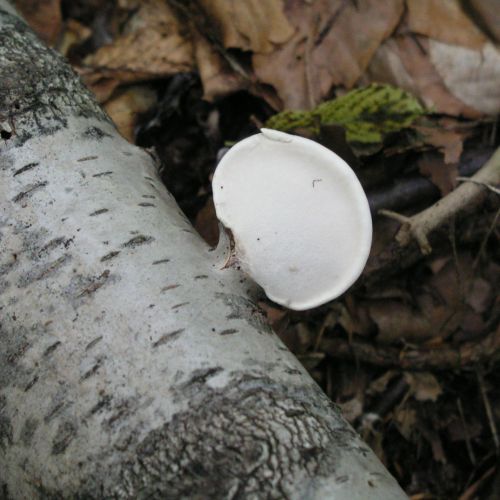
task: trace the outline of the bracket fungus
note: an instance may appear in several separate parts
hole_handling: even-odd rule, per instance
[[[371,246],[372,226],[370,211],[366,196],[354,172],[339,156],[314,141],[274,130],[262,129],[260,133],[244,139],[229,150],[218,165],[213,178],[213,195],[217,217],[228,232],[231,239],[230,261],[239,265],[243,271],[262,287],[269,299],[294,310],[305,310],[321,305],[339,296],[351,286],[360,275],[366,263]]]

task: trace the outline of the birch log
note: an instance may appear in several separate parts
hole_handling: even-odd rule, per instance
[[[5,0],[0,0],[0,295],[0,497],[8,499],[65,498],[270,498],[395,499],[406,498],[399,486],[265,323],[249,296],[250,283],[232,269],[221,270],[216,257],[196,234],[158,178],[154,161],[148,153],[126,142],[62,58],[42,45]]]

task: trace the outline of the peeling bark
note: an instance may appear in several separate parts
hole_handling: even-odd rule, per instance
[[[0,221],[0,498],[280,498],[393,499],[406,498],[397,484],[269,328],[251,299],[253,286],[234,269],[222,269],[216,252],[211,252],[193,230],[161,182],[152,156],[122,139],[109,120],[61,57],[43,46],[6,3],[0,0]]]

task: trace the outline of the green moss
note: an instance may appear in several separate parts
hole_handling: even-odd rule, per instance
[[[272,116],[266,123],[266,128],[284,131],[289,131],[299,129],[305,129],[312,132],[316,132],[319,124],[312,112],[306,111],[297,111],[287,110]]]
[[[354,90],[339,98],[324,102],[311,111],[285,111],[270,118],[266,124],[266,127],[284,131],[292,131],[300,128],[305,129],[313,135],[318,134],[321,126],[337,124],[345,128],[347,141],[352,144],[369,145],[381,144],[386,135],[400,130],[409,127],[416,118],[424,114],[425,110],[413,96],[399,88],[388,85],[373,84],[367,87]]]

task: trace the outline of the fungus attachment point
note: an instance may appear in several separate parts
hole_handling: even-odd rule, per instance
[[[337,297],[350,287],[361,273],[366,263],[371,246],[372,226],[368,201],[354,172],[340,157],[314,141],[272,130],[263,129],[262,133],[254,135],[236,144],[223,158],[217,167],[213,180],[213,195],[217,216],[224,226],[231,231],[240,267],[261,286],[271,300],[295,310],[304,310],[321,305]]]

